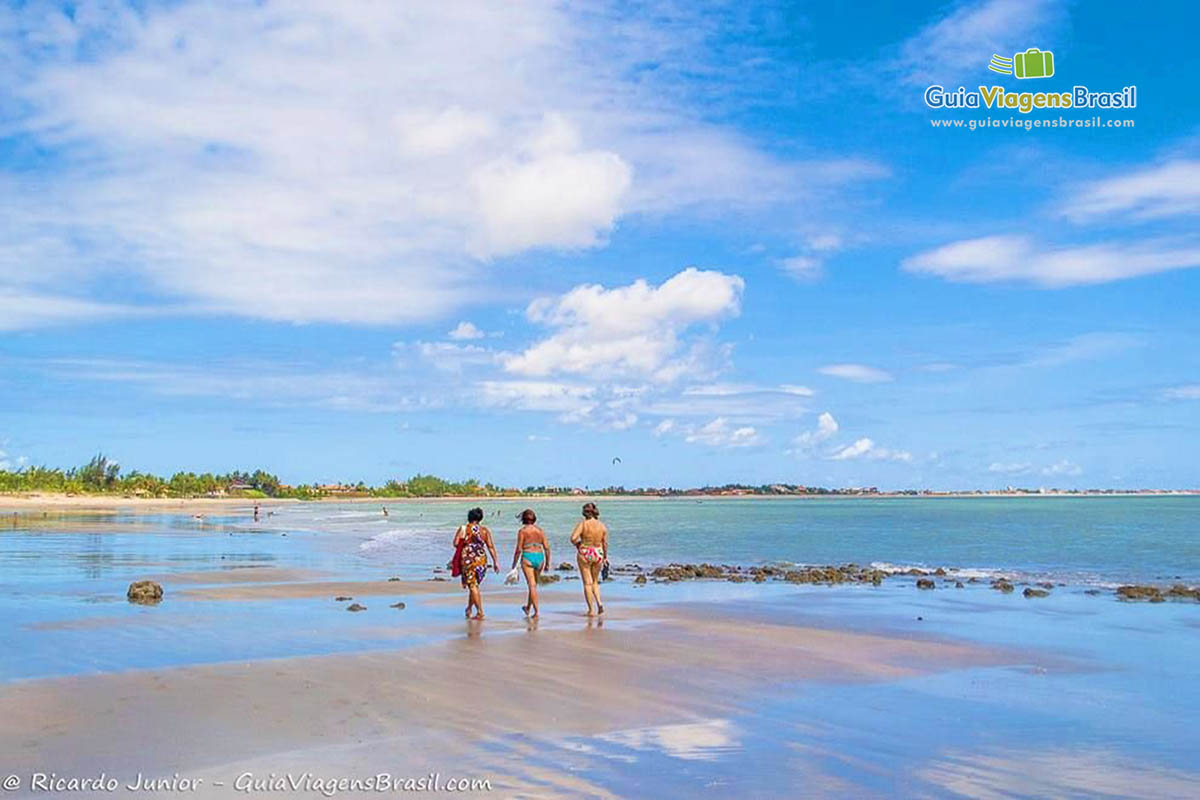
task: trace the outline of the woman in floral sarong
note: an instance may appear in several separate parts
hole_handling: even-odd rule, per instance
[[[483,511],[479,507],[469,510],[467,524],[458,528],[454,539],[455,553],[452,565],[452,574],[461,576],[462,585],[468,589],[468,601],[465,611],[466,618],[480,620],[484,619],[480,588],[487,572],[489,551],[494,571],[498,571],[498,559],[490,531],[487,527],[480,524],[483,518]],[[472,616],[473,607],[477,613]]]

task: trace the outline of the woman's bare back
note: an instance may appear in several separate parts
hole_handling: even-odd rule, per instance
[[[607,529],[605,525],[597,519],[585,519],[577,525],[576,532],[578,535],[578,540],[582,545],[600,547],[606,543]],[[572,539],[575,539],[574,534]]]

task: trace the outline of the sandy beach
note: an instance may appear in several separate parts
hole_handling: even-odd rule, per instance
[[[520,612],[525,590],[490,576],[485,584],[486,621],[463,620],[463,590],[442,568],[461,503],[411,501],[387,518],[363,504],[281,504],[273,517],[254,522],[239,501],[209,501],[210,514],[138,500],[126,507],[19,510],[0,538],[0,554],[11,567],[0,579],[0,631],[8,645],[0,662],[0,772],[18,782],[8,796],[34,798],[58,787],[86,797],[128,793],[211,797],[376,795],[381,774],[405,787],[465,780],[463,795],[510,797],[864,797],[1178,797],[1198,778],[1186,732],[1194,695],[1181,681],[1193,664],[1194,603],[1127,604],[1058,583],[1039,600],[936,574],[937,589],[919,592],[911,575],[833,586],[743,580],[638,581],[625,569],[604,586],[607,613],[599,621],[583,616],[577,571],[555,569],[556,582],[542,587],[542,618],[529,622]],[[769,543],[797,535],[791,514],[804,514],[816,543],[844,530],[848,513],[880,514],[878,504],[671,502],[651,505],[605,500],[605,511],[630,553],[694,553],[703,542],[698,527],[667,537],[684,520],[720,535],[722,520],[759,519]],[[560,563],[574,505],[554,504],[543,515]],[[141,578],[158,581],[166,594],[156,606],[127,603],[125,588]],[[974,520],[988,509],[916,502],[888,514],[968,514]],[[512,547],[509,503],[492,508],[503,570]],[[1165,521],[1186,501],[1155,501]],[[639,546],[638,526],[649,520],[649,534]]]
[[[674,606],[614,611],[610,618],[592,623],[564,610],[575,594],[561,590],[547,593],[551,611],[542,625],[500,618],[461,625],[461,633],[444,642],[399,651],[283,659],[22,682],[0,686],[0,751],[10,754],[5,767],[15,773],[89,774],[99,770],[125,778],[179,774],[204,779],[202,794],[230,795],[237,774],[306,770],[318,774],[370,775],[385,763],[393,773],[418,776],[431,772],[488,778],[501,796],[609,796],[603,786],[523,765],[520,747],[494,747],[510,737],[585,737],[635,729],[665,729],[677,748],[706,747],[705,720],[723,719],[749,703],[770,701],[762,687],[889,681],[942,670],[1029,663],[1028,654],[933,639],[867,634],[757,621],[732,608],[716,615]],[[329,595],[334,592],[457,595],[456,589],[432,583],[389,584],[304,582],[183,591],[181,602],[216,597],[230,601]],[[492,590],[492,607],[509,608],[517,596],[514,590]]]

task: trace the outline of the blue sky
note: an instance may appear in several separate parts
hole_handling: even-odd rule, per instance
[[[78,464],[100,449],[126,466],[161,472],[266,467],[289,481],[380,480],[421,471],[514,484],[685,485],[733,481],[901,487],[1200,486],[1200,325],[1200,138],[1192,5],[1036,2],[796,4],[586,4],[346,3],[14,3],[0,10],[0,466]],[[1139,89],[1137,108],[1092,111],[930,110],[921,99],[930,84],[1028,91]],[[987,71],[988,59],[1033,47],[1054,51],[1055,76],[1025,81]],[[931,120],[1095,118],[1133,127],[946,129]]]

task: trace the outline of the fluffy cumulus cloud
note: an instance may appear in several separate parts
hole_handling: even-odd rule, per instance
[[[902,267],[912,273],[940,277],[952,281],[969,283],[1024,282],[1047,288],[1103,283],[1184,268],[1200,266],[1200,244],[1189,238],[1161,238],[1132,242],[1115,242],[1057,247],[1040,245],[1030,237],[1022,235],[995,235],[956,242],[907,258]]]
[[[733,448],[748,447],[760,444],[763,440],[755,427],[746,425],[738,426],[730,423],[729,419],[718,417],[705,424],[691,428],[684,437],[687,442],[702,444],[722,448]]]
[[[593,284],[579,286],[559,297],[538,299],[529,305],[526,315],[530,321],[549,328],[551,333],[522,352],[509,356],[503,365],[508,372],[537,378],[560,373],[606,377],[629,377],[667,384],[690,372],[699,374],[709,369],[710,345],[701,338],[688,338],[687,333],[696,326],[716,324],[739,313],[744,280],[735,275],[689,268],[656,286],[641,279],[629,285],[610,289]]]
[[[891,449],[878,447],[872,439],[864,437],[859,439],[852,443],[834,451],[829,457],[833,460],[841,461],[859,459],[883,461],[893,461],[909,463],[913,462],[913,455],[908,451]]]
[[[468,321],[461,321],[456,327],[447,333],[447,337],[452,340],[471,340],[483,338],[486,334],[475,325]]]
[[[815,429],[801,433],[793,441],[794,447],[803,451],[807,451],[831,439],[839,432],[840,426],[831,413],[823,412],[819,415]]]
[[[866,365],[851,363],[825,365],[817,370],[825,375],[859,383],[880,383],[893,381],[893,377],[890,373],[884,370]]]
[[[600,5],[583,12],[559,3],[413,0],[400,6],[368,0],[273,2],[82,3],[71,6],[36,1],[0,10],[0,88],[6,132],[45,157],[52,168],[0,172],[0,303],[23,305],[19,314],[3,315],[7,329],[126,314],[131,301],[177,311],[242,315],[273,320],[385,324],[437,318],[472,300],[495,259],[537,249],[573,250],[601,245],[624,214],[793,203],[881,171],[851,158],[788,164],[731,131],[702,121],[678,86],[705,51],[686,25],[661,27]],[[649,76],[641,66],[646,59],[674,65]]]

